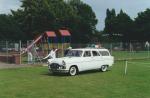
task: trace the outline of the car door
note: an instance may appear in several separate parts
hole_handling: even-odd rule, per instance
[[[92,57],[93,55],[92,60],[92,64],[91,69],[96,69],[101,67],[103,61],[102,57],[98,51],[97,50],[93,50],[92,53]]]
[[[86,52],[85,50],[82,58],[82,62],[80,67],[80,71],[90,70],[91,69],[92,61],[92,55],[90,50],[86,50]]]
[[[113,59],[109,52],[107,51],[99,51],[99,52],[102,56],[103,61],[104,59],[103,65],[108,65],[113,63],[113,60],[111,59]]]

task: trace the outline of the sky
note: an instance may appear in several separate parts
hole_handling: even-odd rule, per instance
[[[15,10],[19,8],[21,4],[22,3],[18,0],[0,0],[0,14],[3,13],[1,14],[5,13],[8,14],[6,13],[10,13],[10,9],[14,9]]]
[[[146,8],[150,8],[150,0],[81,0],[84,2],[90,5],[95,13],[98,20],[97,29],[99,30],[103,30],[104,28],[105,23],[104,25],[104,23],[106,15],[106,10],[107,8],[111,9],[114,8],[118,14],[121,9],[125,12],[133,19],[138,15],[136,14],[142,11],[146,10]],[[10,13],[10,9],[17,10],[20,6],[21,4],[19,0],[0,0],[0,14],[3,13]]]

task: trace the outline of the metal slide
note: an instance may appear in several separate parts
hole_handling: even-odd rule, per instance
[[[27,53],[26,52],[34,45],[43,37],[43,36],[43,34],[41,35],[36,39],[29,45],[27,47],[24,51],[23,50],[21,54]]]

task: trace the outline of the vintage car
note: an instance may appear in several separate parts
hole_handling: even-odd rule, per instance
[[[92,70],[96,69],[100,69],[103,72],[107,71],[108,67],[112,66],[114,62],[114,57],[110,55],[110,53],[108,49],[100,49],[86,48],[82,48],[80,49],[72,49],[69,51],[68,52],[66,56],[61,58],[49,59],[48,62],[48,66],[49,70],[53,73],[69,73],[69,75],[73,76],[82,71]]]

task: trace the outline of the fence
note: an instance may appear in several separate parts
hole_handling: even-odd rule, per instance
[[[105,48],[107,48],[112,52],[110,53],[114,56],[116,60],[135,59],[143,59],[148,58],[150,57],[149,52],[149,44],[148,46],[144,44],[146,43],[133,42],[135,43],[123,43],[119,42],[121,43],[113,43],[109,44],[107,43],[103,44]]]
[[[0,60],[1,62],[14,63],[20,64],[21,62],[20,52],[21,46],[21,41],[0,41]]]
[[[101,47],[103,47],[109,49],[111,53],[115,58],[115,60],[119,60],[136,59],[141,59],[150,58],[149,45],[145,45],[147,44],[143,42],[144,43],[139,42],[129,43],[116,42],[118,43],[96,43]],[[21,52],[27,48],[27,47],[32,41],[23,42],[21,41],[0,41],[0,62],[12,63],[23,64],[29,63],[29,57],[28,53],[22,54],[21,56]],[[95,47],[95,44],[60,44],[50,44],[49,46],[45,46],[49,44],[45,43],[37,43],[39,44],[35,45],[31,48],[33,59],[32,58],[32,63],[36,63],[41,62],[41,59],[45,57],[49,52],[52,47],[54,47],[58,49],[59,50],[57,53],[57,57],[61,57],[64,56],[64,51],[70,46],[73,48],[80,48],[91,47]],[[45,48],[48,47],[50,48]]]

